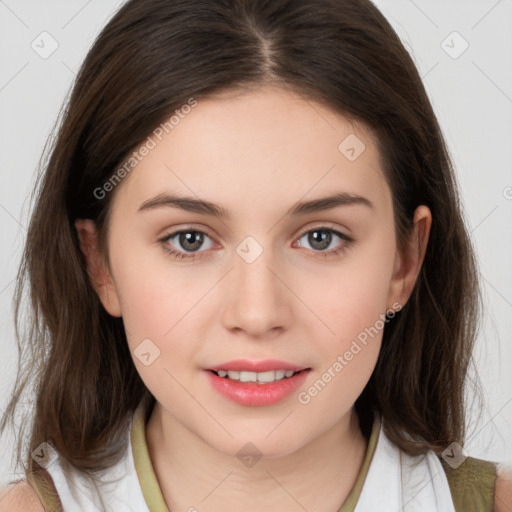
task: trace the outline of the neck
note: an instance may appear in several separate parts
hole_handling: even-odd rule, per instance
[[[184,510],[189,511],[228,512],[242,509],[248,512],[265,510],[270,512],[315,510],[319,512],[337,510],[342,506],[349,494],[361,469],[368,443],[360,430],[357,416],[353,408],[327,431],[291,453],[282,456],[270,458],[264,456],[251,467],[245,467],[236,456],[231,456],[217,450],[173,417],[157,401],[146,426],[146,436],[149,453],[164,498],[170,511]]]

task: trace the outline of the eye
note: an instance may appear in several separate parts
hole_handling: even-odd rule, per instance
[[[299,243],[301,247],[304,247],[304,243],[300,241],[305,238],[307,245],[308,243],[315,252],[320,252],[322,256],[337,255],[347,248],[354,240],[350,237],[334,229],[322,226],[305,232],[299,239]],[[334,242],[336,242],[336,238],[342,240],[342,245],[338,244],[335,248],[328,251],[324,251]]]
[[[212,240],[206,233],[198,230],[188,229],[175,232],[165,236],[158,240],[166,251],[167,252],[178,259],[193,259],[196,257],[195,252],[204,252],[202,251],[197,251],[203,246],[205,239]],[[211,244],[205,248],[211,248]],[[189,253],[190,250],[193,253]]]
[[[196,258],[196,253],[201,253],[200,248],[209,249],[213,247],[213,240],[208,234],[202,231],[193,229],[184,229],[166,235],[158,240],[166,252],[176,259],[188,259],[192,260]],[[305,232],[298,240],[301,247],[305,246],[301,240],[306,237],[306,244],[310,245],[313,251],[324,257],[334,256],[339,254],[355,241],[354,239],[334,229],[323,226]],[[336,242],[336,238],[340,239],[343,243],[328,251],[324,250]],[[205,247],[203,247],[206,239],[211,242]]]

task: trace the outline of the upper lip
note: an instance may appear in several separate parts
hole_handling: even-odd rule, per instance
[[[299,366],[294,364],[274,359],[271,359],[259,361],[254,361],[239,359],[230,361],[206,368],[204,369],[215,371],[223,370],[259,372],[263,372],[282,369],[287,370],[299,371],[308,368],[303,366]]]

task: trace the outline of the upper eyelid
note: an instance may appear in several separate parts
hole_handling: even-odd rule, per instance
[[[217,243],[215,237],[210,234],[210,232],[202,228],[196,228],[191,226],[170,231],[162,236],[159,240],[164,241],[171,239],[181,233],[188,232],[196,232],[204,234]]]
[[[294,239],[297,240],[301,238],[308,233],[317,229],[322,230],[330,231],[344,240],[349,239],[353,239],[353,237],[343,232],[343,230],[333,226],[329,226],[328,223],[324,223],[317,226],[310,227],[301,231]],[[193,226],[188,227],[180,228],[163,235],[159,240],[164,242],[169,240],[184,232],[198,232],[204,234],[216,243],[218,243],[215,237],[210,234],[205,228],[197,228]],[[197,251],[195,252],[186,254],[196,254],[203,251]]]

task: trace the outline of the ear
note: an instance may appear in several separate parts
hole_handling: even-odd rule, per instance
[[[80,247],[86,261],[88,274],[92,285],[99,297],[104,307],[110,315],[118,317],[122,316],[118,294],[115,285],[108,268],[100,254],[98,240],[97,230],[94,221],[87,219],[77,219],[75,225],[80,243]]]
[[[403,307],[406,303],[411,295],[422,265],[426,251],[429,237],[432,219],[431,212],[427,206],[421,205],[416,209],[413,220],[413,226],[409,242],[401,253],[398,249],[396,252],[393,275],[390,285],[388,297],[388,308],[392,308],[392,304],[398,303]]]

